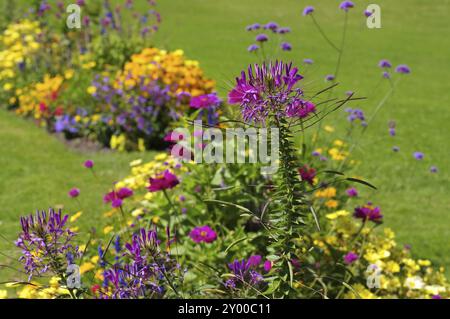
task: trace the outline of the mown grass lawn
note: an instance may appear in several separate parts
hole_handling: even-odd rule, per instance
[[[388,85],[373,90],[381,75],[376,63],[385,57],[395,64],[408,63],[413,73],[402,80],[393,96],[368,130],[363,142],[353,155],[362,162],[353,172],[377,186],[379,191],[365,191],[364,195],[382,208],[386,225],[395,229],[400,242],[411,245],[415,256],[425,257],[450,269],[450,199],[449,149],[450,95],[448,91],[450,42],[446,41],[450,16],[449,2],[445,0],[423,1],[418,0],[402,1],[377,0],[382,9],[382,28],[378,30],[367,30],[362,12],[367,4],[374,1],[355,1],[357,7],[350,12],[347,46],[343,57],[338,92],[354,91],[360,96],[368,97],[367,102],[354,104],[370,114]],[[155,39],[155,44],[166,49],[183,49],[189,57],[200,61],[207,74],[217,80],[220,94],[225,95],[234,77],[250,63],[255,61],[254,57],[246,52],[247,46],[253,42],[254,35],[245,31],[245,26],[255,22],[264,23],[274,21],[292,28],[293,32],[286,37],[294,46],[294,51],[282,55],[283,59],[299,64],[305,58],[313,58],[316,64],[306,72],[308,82],[317,87],[325,86],[323,78],[335,69],[337,56],[319,35],[309,18],[301,17],[301,11],[305,5],[312,4],[316,7],[316,17],[331,38],[339,42],[343,20],[337,0],[303,1],[281,0],[171,0],[160,2],[158,6],[163,18],[161,29]],[[129,160],[143,157],[142,154],[121,154],[105,152],[87,154],[72,150],[31,123],[0,110],[0,233],[11,240],[15,238],[18,227],[18,216],[35,210],[63,204],[69,211],[79,210],[77,202],[69,200],[66,192],[75,185],[83,191],[80,201],[85,213],[80,221],[81,226],[99,225],[105,207],[102,203],[102,195],[114,181],[127,174]],[[344,112],[340,111],[328,116],[326,123],[335,126],[338,133],[343,133],[347,124]],[[96,163],[98,178],[94,178],[82,165],[85,158],[92,158]],[[397,138],[389,137],[387,124],[390,119],[397,121]],[[425,160],[419,163],[411,157],[414,151],[425,152]],[[439,174],[431,174],[428,170],[432,164],[439,168]],[[402,150],[396,154],[391,151],[395,144]],[[12,248],[3,242],[0,246],[2,250]]]

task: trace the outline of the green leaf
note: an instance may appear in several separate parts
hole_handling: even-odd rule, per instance
[[[365,181],[359,179],[353,178],[346,178],[346,180],[353,182],[359,183],[365,185],[374,189],[377,190],[377,188],[371,184]]]
[[[314,218],[316,225],[318,229],[318,231],[322,231],[321,230],[318,218],[315,210],[313,206],[310,206],[310,210]]]
[[[322,172],[329,174],[340,175],[342,176],[346,174],[343,173],[338,171],[332,170],[325,170]]]
[[[221,204],[227,206],[231,206],[236,208],[246,213],[248,213],[252,215],[255,215],[248,209],[240,205],[239,205],[229,202],[218,200],[211,199],[207,199],[203,201],[206,202],[208,202]]]
[[[242,238],[237,240],[232,243],[225,249],[225,253],[227,253],[232,247],[241,242],[247,239],[249,237],[244,237]]]

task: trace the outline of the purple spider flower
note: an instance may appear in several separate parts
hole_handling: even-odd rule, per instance
[[[303,61],[303,63],[309,65],[313,64],[313,60],[308,58],[305,58]]]
[[[314,7],[312,6],[309,6],[305,7],[302,14],[304,15],[302,16],[306,16],[312,14],[314,11]]]
[[[331,81],[335,80],[335,76],[331,74],[327,75],[326,74],[325,80],[327,81]]]
[[[382,77],[386,79],[390,79],[391,77],[389,72],[385,71],[382,73]]]
[[[347,253],[344,257],[344,262],[349,265],[353,263],[357,260],[359,259],[359,257],[356,253],[352,252]]]
[[[236,86],[228,93],[228,102],[231,104],[240,104],[242,115],[245,121],[261,122],[266,120],[268,116],[286,116],[286,106],[294,103],[294,101],[301,99],[303,92],[299,89],[294,88],[297,82],[304,78],[298,73],[298,69],[289,64],[276,61],[268,64],[249,66],[247,74],[242,70],[240,78],[236,78]]]
[[[438,168],[435,166],[431,166],[430,168],[430,172],[433,173],[437,173],[438,172]]]
[[[354,7],[354,3],[351,1],[343,1],[339,6],[339,8],[345,11],[346,12],[348,12],[348,10]]]
[[[64,273],[67,266],[66,259],[73,262],[74,258],[80,255],[77,247],[72,245],[71,241],[75,235],[66,225],[69,215],[63,215],[61,210],[55,212],[52,208],[48,212],[42,211],[37,211],[35,215],[29,215],[20,219],[22,230],[15,244],[18,248],[22,249],[22,256],[18,259],[23,265],[26,273],[29,275],[28,280],[35,276],[39,276],[45,273],[50,272],[58,274]]]
[[[312,102],[308,101],[298,100],[294,100],[293,103],[289,104],[286,109],[286,114],[288,117],[292,117],[305,118],[316,111],[316,107],[315,106]]]

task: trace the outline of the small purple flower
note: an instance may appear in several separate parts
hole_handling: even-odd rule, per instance
[[[358,196],[358,192],[356,188],[353,187],[348,189],[347,188],[346,192],[349,197],[356,197]]]
[[[382,59],[384,60],[380,60],[379,64],[377,65],[381,68],[391,68],[392,66],[392,64],[386,59]]]
[[[368,10],[365,10],[364,13],[365,17],[369,17],[374,13]]]
[[[256,36],[256,41],[259,42],[267,42],[268,40],[268,39],[267,35],[263,34],[260,34]]]
[[[213,94],[209,94],[197,96],[192,98],[190,102],[190,107],[197,109],[206,109],[219,106],[221,103],[221,101],[214,92]]]
[[[277,32],[277,33],[282,34],[286,34],[291,32],[291,29],[288,27],[282,27],[284,28],[279,28]]]
[[[327,75],[326,74],[325,80],[328,81],[333,81],[335,78],[335,76],[331,74]]]
[[[312,6],[309,6],[305,7],[302,14],[304,15],[302,16],[306,16],[312,14],[314,11],[314,7]]]
[[[246,29],[247,31],[251,31],[260,29],[261,27],[259,23],[254,23],[254,24],[247,26]]]
[[[435,166],[431,166],[430,168],[430,172],[433,173],[437,173],[438,172],[438,168]]]
[[[259,46],[255,44],[250,45],[247,49],[248,51],[249,52],[254,52],[258,50],[259,48]]]
[[[350,9],[354,7],[354,3],[351,1],[343,1],[339,6],[339,8],[347,12]]]
[[[382,77],[386,79],[390,79],[390,77],[391,77],[389,72],[385,71],[382,73]]]
[[[276,32],[278,28],[279,27],[277,23],[273,22],[271,22],[267,23],[264,27],[264,29],[266,29],[270,30],[274,32]]]
[[[431,295],[433,296],[431,298],[436,300],[441,299],[443,298],[438,294],[435,295]]]
[[[94,167],[94,162],[91,160],[86,160],[84,164],[85,167],[90,169]]]
[[[69,191],[68,195],[72,198],[75,198],[79,196],[80,194],[80,190],[77,188],[73,188]]]
[[[424,156],[425,155],[421,152],[414,152],[413,155],[416,160],[423,160]]]
[[[313,64],[313,60],[308,58],[305,58],[303,61],[303,63],[309,65]]]
[[[382,221],[383,216],[381,213],[381,209],[378,207],[374,207],[372,203],[370,203],[370,202],[365,205],[360,207],[355,208],[353,217],[354,216],[356,218],[361,219],[365,221],[369,220],[375,223],[381,223]]]
[[[412,71],[411,70],[407,65],[398,65],[396,68],[396,72],[402,74],[408,74]]]
[[[292,49],[292,48],[291,44],[287,42],[283,42],[281,45],[282,50],[285,51],[291,51]]]
[[[359,257],[356,253],[352,252],[347,253],[344,257],[344,262],[349,265],[353,263],[357,260],[359,259]]]
[[[217,235],[215,231],[208,226],[206,225],[204,226],[200,226],[196,227],[191,231],[189,235],[192,240],[196,243],[202,243],[200,242],[210,243],[214,242],[217,238]]]
[[[264,263],[264,269],[267,273],[268,272],[272,269],[272,262],[270,260],[266,260]]]

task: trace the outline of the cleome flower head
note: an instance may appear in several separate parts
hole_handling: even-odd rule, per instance
[[[266,64],[249,66],[247,72],[242,71],[240,77],[236,78],[236,86],[228,93],[228,100],[230,104],[240,104],[242,115],[246,122],[264,122],[269,116],[280,117],[298,117],[303,118],[315,111],[315,106],[310,102],[305,100],[301,89],[294,86],[303,78],[298,72],[298,68],[292,66],[292,63],[285,63],[277,61]]]
[[[23,263],[25,271],[29,276],[29,281],[34,276],[38,276],[47,272],[51,272],[59,274],[67,267],[66,259],[69,263],[78,253],[78,249],[71,244],[71,241],[75,235],[66,225],[68,219],[68,215],[63,215],[61,211],[55,212],[52,208],[48,212],[44,211],[37,211],[35,215],[32,214],[20,219],[22,231],[15,243],[17,247],[22,248],[22,255],[19,260]]]

